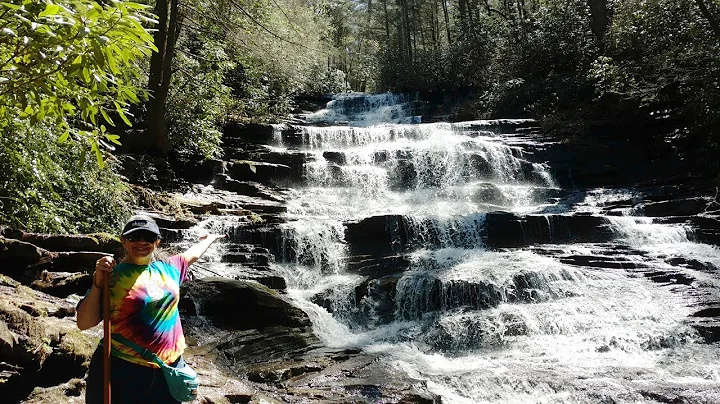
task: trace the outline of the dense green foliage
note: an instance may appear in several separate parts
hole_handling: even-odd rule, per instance
[[[344,38],[335,43],[357,42],[356,38],[380,44],[376,53],[378,66],[368,65],[374,72],[368,86],[378,91],[419,91],[430,99],[457,106],[450,113],[457,118],[504,116],[524,116],[550,120],[574,120],[582,122],[652,120],[662,117],[683,132],[709,135],[705,140],[712,142],[720,136],[719,121],[714,109],[720,102],[719,72],[720,62],[720,3],[706,0],[571,0],[565,1],[527,0],[486,0],[477,2],[466,0],[382,0],[344,11],[338,30]],[[351,84],[366,80],[354,76],[358,69],[344,69]],[[372,53],[376,50],[347,47],[354,52]]]
[[[639,111],[657,116],[684,120],[689,127],[720,135],[720,119],[715,111],[720,102],[720,37],[711,32],[709,23],[701,13],[695,1],[659,0],[621,3],[615,8],[614,20],[610,34],[607,54],[597,59],[589,75],[596,81],[599,99],[607,104],[623,104],[630,113]],[[720,16],[720,9],[716,3],[709,3],[716,15]]]
[[[4,177],[0,199],[0,224],[36,231],[65,232],[112,230],[126,215],[131,197],[111,166],[103,170],[106,161],[112,161],[113,143],[122,145],[125,150],[132,150],[132,141],[148,137],[142,133],[149,108],[145,104],[128,111],[131,103],[153,102],[155,94],[149,94],[142,88],[148,81],[150,54],[155,49],[149,29],[154,28],[158,18],[148,13],[148,5],[119,1],[62,0],[48,1],[13,0],[0,4],[0,131],[2,170],[11,174]],[[328,50],[323,41],[328,25],[316,6],[302,1],[228,1],[214,2],[189,1],[180,5],[176,25],[169,27],[178,41],[166,59],[171,65],[170,86],[164,111],[169,146],[184,156],[218,157],[220,153],[220,127],[229,118],[244,120],[270,120],[289,113],[293,95],[318,92],[322,78],[329,75],[325,60]],[[132,125],[133,136],[124,136]],[[86,159],[87,153],[93,153],[96,159]]]
[[[220,127],[228,120],[268,122],[281,120],[293,109],[293,98],[299,94],[322,93],[338,90],[338,86],[328,85],[335,70],[330,71],[325,60],[331,49],[324,40],[329,25],[320,8],[313,3],[300,0],[274,0],[244,1],[226,0],[215,2],[192,1],[185,7],[181,7],[181,18],[167,108],[168,129],[171,148],[186,156],[218,157],[220,153]]]
[[[130,206],[130,193],[110,169],[103,169],[112,143],[119,143],[119,135],[111,133],[116,120],[130,126],[128,108],[131,102],[139,102],[144,92],[135,85],[141,71],[136,62],[153,50],[150,33],[140,24],[153,22],[144,5],[122,1],[105,4],[84,0],[41,2],[25,0],[13,0],[0,4],[0,132],[0,169],[4,174],[0,180],[0,224],[33,231],[52,232],[88,232],[117,229],[118,222],[125,218]],[[86,158],[89,151],[95,158]]]
[[[116,232],[129,213],[131,195],[128,189],[111,170],[99,168],[93,159],[82,162],[82,150],[46,140],[48,135],[58,129],[44,124],[28,125],[28,121],[9,124],[0,138],[0,184],[0,224],[31,231],[55,233],[76,232],[89,233],[101,231]]]

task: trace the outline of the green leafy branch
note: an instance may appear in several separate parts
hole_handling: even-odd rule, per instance
[[[43,2],[28,0],[0,2],[0,74],[0,129],[5,128],[12,120],[27,119],[34,123],[45,120],[53,120],[61,132],[57,139],[60,143],[72,140],[89,146],[100,166],[104,166],[102,144],[120,144],[119,136],[108,131],[105,125],[115,126],[112,116],[118,116],[126,125],[130,126],[128,107],[146,96],[145,92],[130,83],[141,73],[134,62],[158,49],[153,46],[152,36],[145,26],[155,24],[156,20],[146,5],[120,0],[105,4],[87,0],[47,0]]]

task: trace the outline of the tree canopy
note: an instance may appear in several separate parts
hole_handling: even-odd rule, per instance
[[[154,48],[150,34],[142,24],[154,22],[145,5],[123,1],[116,1],[106,4],[85,0],[61,0],[42,2],[27,0],[16,0],[0,4],[0,21],[2,40],[0,50],[0,130],[5,129],[13,119],[28,119],[33,123],[47,119],[56,125],[59,142],[70,140],[87,144],[97,157],[98,164],[103,165],[100,141],[119,144],[119,136],[108,131],[105,125],[114,126],[113,115],[130,125],[127,115],[129,103],[138,103],[142,90],[133,84],[140,71],[135,64],[138,59],[149,55]]]

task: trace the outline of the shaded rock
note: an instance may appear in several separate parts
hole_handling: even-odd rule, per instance
[[[19,230],[6,230],[2,233],[6,238],[10,238],[29,243],[41,248],[49,251],[64,252],[72,251],[76,252],[83,251],[103,252],[109,254],[114,254],[121,253],[123,249],[118,237],[107,233],[101,233],[82,235],[53,235],[33,233],[29,233]]]
[[[41,278],[32,282],[30,286],[34,289],[50,295],[62,298],[66,297],[72,294],[83,296],[92,285],[93,280],[91,273],[60,273],[43,271]]]
[[[68,251],[66,252],[57,252],[51,253],[51,260],[50,264],[47,268],[48,271],[55,272],[81,272],[88,273],[93,271],[97,260],[108,255],[107,253],[90,251]]]
[[[250,160],[289,166],[292,170],[293,176],[294,179],[299,180],[303,165],[308,162],[317,160],[316,156],[310,152],[294,150],[285,150],[279,151],[271,149],[265,149],[251,154]]]
[[[0,263],[0,272],[27,285],[39,277],[42,271],[52,258],[52,254],[46,250],[29,243],[22,241],[0,237]]]
[[[198,224],[198,220],[192,217],[188,217],[184,216],[180,217],[176,216],[171,216],[160,212],[152,211],[138,211],[137,214],[146,214],[154,219],[162,231],[173,230],[188,229]],[[163,236],[165,236],[167,232],[163,232]]]
[[[343,152],[333,151],[327,151],[323,152],[323,157],[327,160],[331,162],[335,163],[339,165],[345,165],[347,161],[346,156]]]
[[[171,164],[177,175],[177,176],[190,183],[203,184],[209,184],[213,179],[215,175],[223,171],[225,163],[221,160],[214,159],[204,160],[192,160],[177,158],[171,161]]]
[[[230,143],[234,139],[240,140],[243,142],[251,144],[271,144],[275,131],[273,125],[252,123],[232,122],[223,127],[223,143]]]
[[[517,247],[543,243],[596,242],[607,242],[613,239],[614,235],[606,218],[601,216],[583,215],[517,215],[512,213],[498,212],[489,212],[486,217],[486,223],[487,245],[491,247]]]
[[[385,215],[381,216],[375,216],[363,219],[357,222],[346,223],[345,228],[345,239],[349,246],[352,255],[361,255],[382,256],[395,255],[399,252],[403,251],[407,241],[404,222],[402,216],[398,215]]]
[[[283,202],[286,200],[279,193],[260,183],[251,181],[238,181],[231,178],[225,174],[216,174],[213,180],[213,185],[218,188],[242,194],[251,197],[256,197],[277,202]]]
[[[293,178],[293,169],[289,166],[281,164],[270,163],[255,161],[247,161],[238,160],[228,163],[227,174],[232,178],[239,181],[252,181],[264,184],[278,184]]]
[[[4,378],[0,383],[0,395],[8,402],[16,402],[28,396],[36,386],[46,387],[64,383],[74,377],[79,378],[85,374],[87,364],[98,341],[91,333],[78,331],[74,318],[74,304],[46,295],[23,286],[11,287],[0,284],[0,321],[6,325],[8,333],[4,332],[4,343],[0,344],[0,353],[6,365],[5,371],[0,371]],[[7,371],[14,368],[18,371]]]
[[[606,256],[598,254],[596,255],[572,255],[561,257],[558,260],[563,263],[579,266],[601,268],[629,269],[648,268],[648,264],[622,257],[614,256]]]
[[[237,330],[247,330],[274,326],[295,327],[307,327],[311,325],[310,320],[304,312],[292,305],[290,301],[264,286],[251,282],[227,279],[215,277],[209,277],[185,283],[183,287],[182,308],[195,307],[194,312],[212,320],[216,325]]]
[[[267,267],[270,263],[274,262],[274,256],[268,253],[260,253],[238,252],[230,252],[223,255],[222,260],[223,262],[234,263],[241,263],[249,266],[258,267]]]
[[[693,226],[694,230],[692,234],[693,241],[716,245],[720,245],[720,220],[716,217],[712,216],[693,216],[687,221]]]
[[[411,262],[410,258],[404,255],[399,255],[383,257],[375,257],[367,255],[349,257],[347,263],[347,271],[374,278],[378,278],[387,275],[405,271],[410,266]]]
[[[416,219],[410,216],[392,215],[385,215],[369,217],[356,222],[345,223],[345,239],[348,244],[351,255],[367,255],[375,257],[395,255],[419,248],[441,248],[452,247],[469,248],[484,245],[482,234],[484,216],[478,214],[452,218],[452,220],[440,220],[433,218]]]
[[[261,224],[259,225],[243,225],[234,227],[227,229],[228,241],[233,243],[257,245],[263,247],[271,254],[279,259],[286,261],[292,261],[295,259],[293,246],[289,244],[292,242],[285,238],[281,229],[276,226],[266,226]]]
[[[376,318],[381,323],[389,323],[395,320],[397,284],[403,275],[396,274],[382,277],[378,279],[368,279],[355,287],[355,303],[364,318],[363,323],[371,323],[371,319]]]
[[[696,197],[694,198],[688,198],[665,201],[646,203],[642,205],[642,210],[645,215],[653,217],[662,216],[687,216],[696,215],[703,212],[709,204],[708,199]]]

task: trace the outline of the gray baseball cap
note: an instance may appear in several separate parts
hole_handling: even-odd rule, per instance
[[[126,236],[132,233],[139,231],[148,231],[157,235],[160,236],[160,231],[158,226],[154,219],[148,216],[142,215],[138,215],[130,218],[130,219],[124,227],[122,234],[122,236]]]

